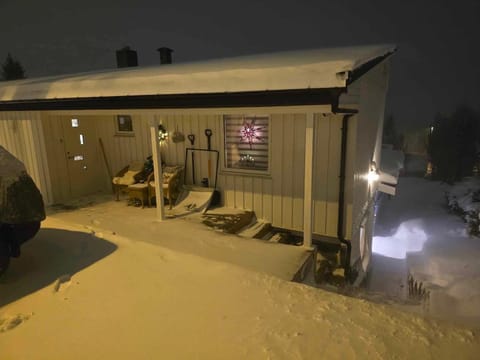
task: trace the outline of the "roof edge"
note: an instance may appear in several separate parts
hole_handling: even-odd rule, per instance
[[[0,111],[82,110],[146,109],[203,108],[240,107],[279,106],[318,105],[329,105],[337,103],[339,94],[346,89],[344,87],[336,88],[305,89],[287,90],[258,91],[223,93],[189,94],[159,95],[142,95],[95,97],[73,98],[41,99],[5,101],[0,101]]]
[[[370,60],[351,71],[350,70],[349,75],[346,81],[347,86],[357,80],[373,68],[386,59],[392,55],[398,50],[395,46],[391,51],[388,52],[383,55],[376,57]]]

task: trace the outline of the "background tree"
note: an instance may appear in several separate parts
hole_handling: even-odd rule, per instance
[[[477,143],[479,142],[478,131],[480,123],[479,115],[471,108],[467,106],[458,106],[452,116],[455,126],[456,131],[455,136],[455,146],[457,150],[458,165],[456,168],[457,172],[456,179],[460,179],[465,176],[471,175],[472,171],[477,159]]]
[[[25,76],[25,71],[23,67],[20,62],[12,57],[10,53],[9,53],[6,58],[5,62],[2,65],[2,80],[8,81],[10,80],[23,79],[27,76]]]
[[[401,149],[403,145],[403,135],[397,133],[395,122],[393,115],[389,115],[385,120],[384,126],[383,129],[383,134],[382,143],[385,144],[392,144],[394,149]]]
[[[451,183],[459,180],[466,176],[472,175],[473,169],[477,161],[477,147],[480,142],[479,130],[480,128],[480,116],[471,108],[467,106],[458,106],[452,115],[448,116],[437,115],[431,127],[429,141],[428,152],[433,165],[433,178]]]

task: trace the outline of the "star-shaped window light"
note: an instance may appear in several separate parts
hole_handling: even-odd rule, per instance
[[[256,126],[255,123],[255,119],[256,121],[255,117],[251,122],[244,121],[243,125],[240,131],[241,133],[241,140],[248,143],[251,150],[253,144],[256,140],[260,142],[264,141],[263,140],[260,134],[264,127]]]

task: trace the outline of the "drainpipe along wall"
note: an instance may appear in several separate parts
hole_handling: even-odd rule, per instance
[[[345,278],[350,281],[351,273],[350,265],[351,249],[351,242],[344,237],[344,219],[345,197],[345,185],[346,163],[347,146],[348,132],[348,120],[354,114],[348,114],[343,116],[342,122],[341,139],[341,155],[340,164],[339,187],[338,203],[339,201],[338,211],[337,237],[340,242],[346,246],[345,267]]]

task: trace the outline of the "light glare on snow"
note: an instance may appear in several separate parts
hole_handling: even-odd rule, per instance
[[[388,257],[399,259],[405,259],[407,252],[418,252],[422,250],[424,244],[428,239],[423,227],[422,222],[417,220],[412,220],[401,223],[396,232],[391,236],[374,236],[372,250],[375,253]]]

